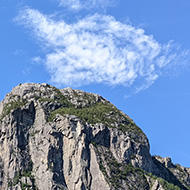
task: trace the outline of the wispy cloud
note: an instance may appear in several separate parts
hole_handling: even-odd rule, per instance
[[[78,11],[82,9],[87,9],[98,8],[102,8],[104,9],[108,7],[113,5],[114,4],[114,0],[57,0],[60,4],[60,6],[65,6],[71,9],[72,10]]]
[[[157,42],[152,35],[146,35],[144,30],[140,28],[136,28],[129,24],[118,22],[113,16],[102,15],[96,14],[92,16],[88,16],[74,23],[69,24],[64,21],[56,21],[36,10],[27,8],[27,9],[22,10],[16,20],[23,25],[33,30],[33,35],[39,40],[42,45],[48,47],[49,51],[45,56],[44,64],[45,64],[51,75],[52,82],[63,85],[77,86],[94,83],[100,83],[115,86],[113,85],[133,86],[135,93],[145,89],[152,85],[159,76],[162,75],[162,70],[175,63],[184,61],[187,53],[183,52],[183,55],[177,55],[176,48],[170,43],[163,45]]]
[[[17,56],[21,56],[25,54],[24,50],[18,49],[14,51],[13,54],[13,55]]]
[[[36,56],[38,57],[33,57],[31,58],[31,62],[34,64],[39,64],[37,65],[43,64],[43,60],[44,61],[40,56]]]

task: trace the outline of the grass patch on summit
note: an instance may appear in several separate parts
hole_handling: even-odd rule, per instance
[[[56,116],[56,114],[64,115],[66,114],[70,115],[74,115],[81,119],[84,123],[85,122],[92,124],[101,123],[105,125],[110,128],[116,128],[116,127],[123,132],[131,131],[136,133],[140,133],[142,132],[140,128],[138,127],[119,111],[116,107],[111,104],[106,104],[101,102],[97,102],[99,103],[94,104],[89,107],[78,108],[72,107],[63,107],[51,112],[48,118],[48,122],[51,122]]]

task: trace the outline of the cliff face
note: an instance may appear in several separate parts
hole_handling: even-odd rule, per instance
[[[173,165],[170,158],[163,158],[156,156],[152,157],[149,152],[149,143],[147,138],[140,128],[126,115],[105,99],[98,95],[68,88],[60,90],[52,86],[45,84],[23,84],[14,88],[5,98],[0,104],[0,189],[19,190],[27,189],[50,190],[68,189],[69,190],[108,190],[131,189],[146,190],[150,189],[154,190],[169,189],[190,189],[190,169],[182,167],[179,165]]]

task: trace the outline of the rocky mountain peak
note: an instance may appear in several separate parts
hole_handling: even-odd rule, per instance
[[[73,90],[72,88],[58,89],[47,84],[24,83],[17,86],[10,92],[0,104],[0,189],[20,190],[25,189],[54,190],[60,189],[79,190],[91,189],[92,190],[110,190],[131,189],[148,190],[169,189],[173,190],[182,189],[190,189],[190,174],[189,169],[173,164],[170,158],[162,158],[158,156],[151,156],[149,150],[149,143],[147,137],[131,118],[118,109],[108,101],[99,95],[78,90]]]
[[[91,93],[87,93],[83,91],[79,90],[74,90],[70,87],[62,89],[58,89],[52,86],[45,83],[40,84],[32,83],[25,83],[17,86],[13,88],[11,92],[6,95],[4,101],[3,99],[3,103],[9,103],[13,101],[25,100],[29,100],[41,98],[45,98],[53,100],[59,99],[61,95],[63,97],[74,105],[79,106],[85,107],[88,104],[94,104],[98,102],[103,102],[101,103],[109,102],[100,96],[96,94]]]

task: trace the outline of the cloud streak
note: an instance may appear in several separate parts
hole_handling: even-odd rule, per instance
[[[37,10],[27,8],[22,10],[16,19],[16,21],[32,30],[34,35],[40,42],[42,46],[46,46],[49,51],[45,56],[44,63],[51,75],[51,81],[59,85],[76,86],[86,85],[94,83],[99,83],[112,86],[119,85],[127,86],[128,87],[133,86],[135,94],[136,93],[145,89],[152,85],[159,76],[162,75],[162,71],[169,65],[183,61],[187,53],[183,52],[183,56],[177,55],[171,43],[163,45],[157,42],[152,35],[146,35],[143,29],[134,27],[129,24],[119,22],[112,16],[96,14],[92,16],[88,16],[74,23],[66,23],[64,20],[60,21],[56,21],[48,16],[43,14]]]
[[[114,1],[115,0],[57,0],[60,4],[60,6],[64,6],[69,8],[71,10],[78,11],[84,9],[101,8],[105,9],[106,8],[113,5]]]

